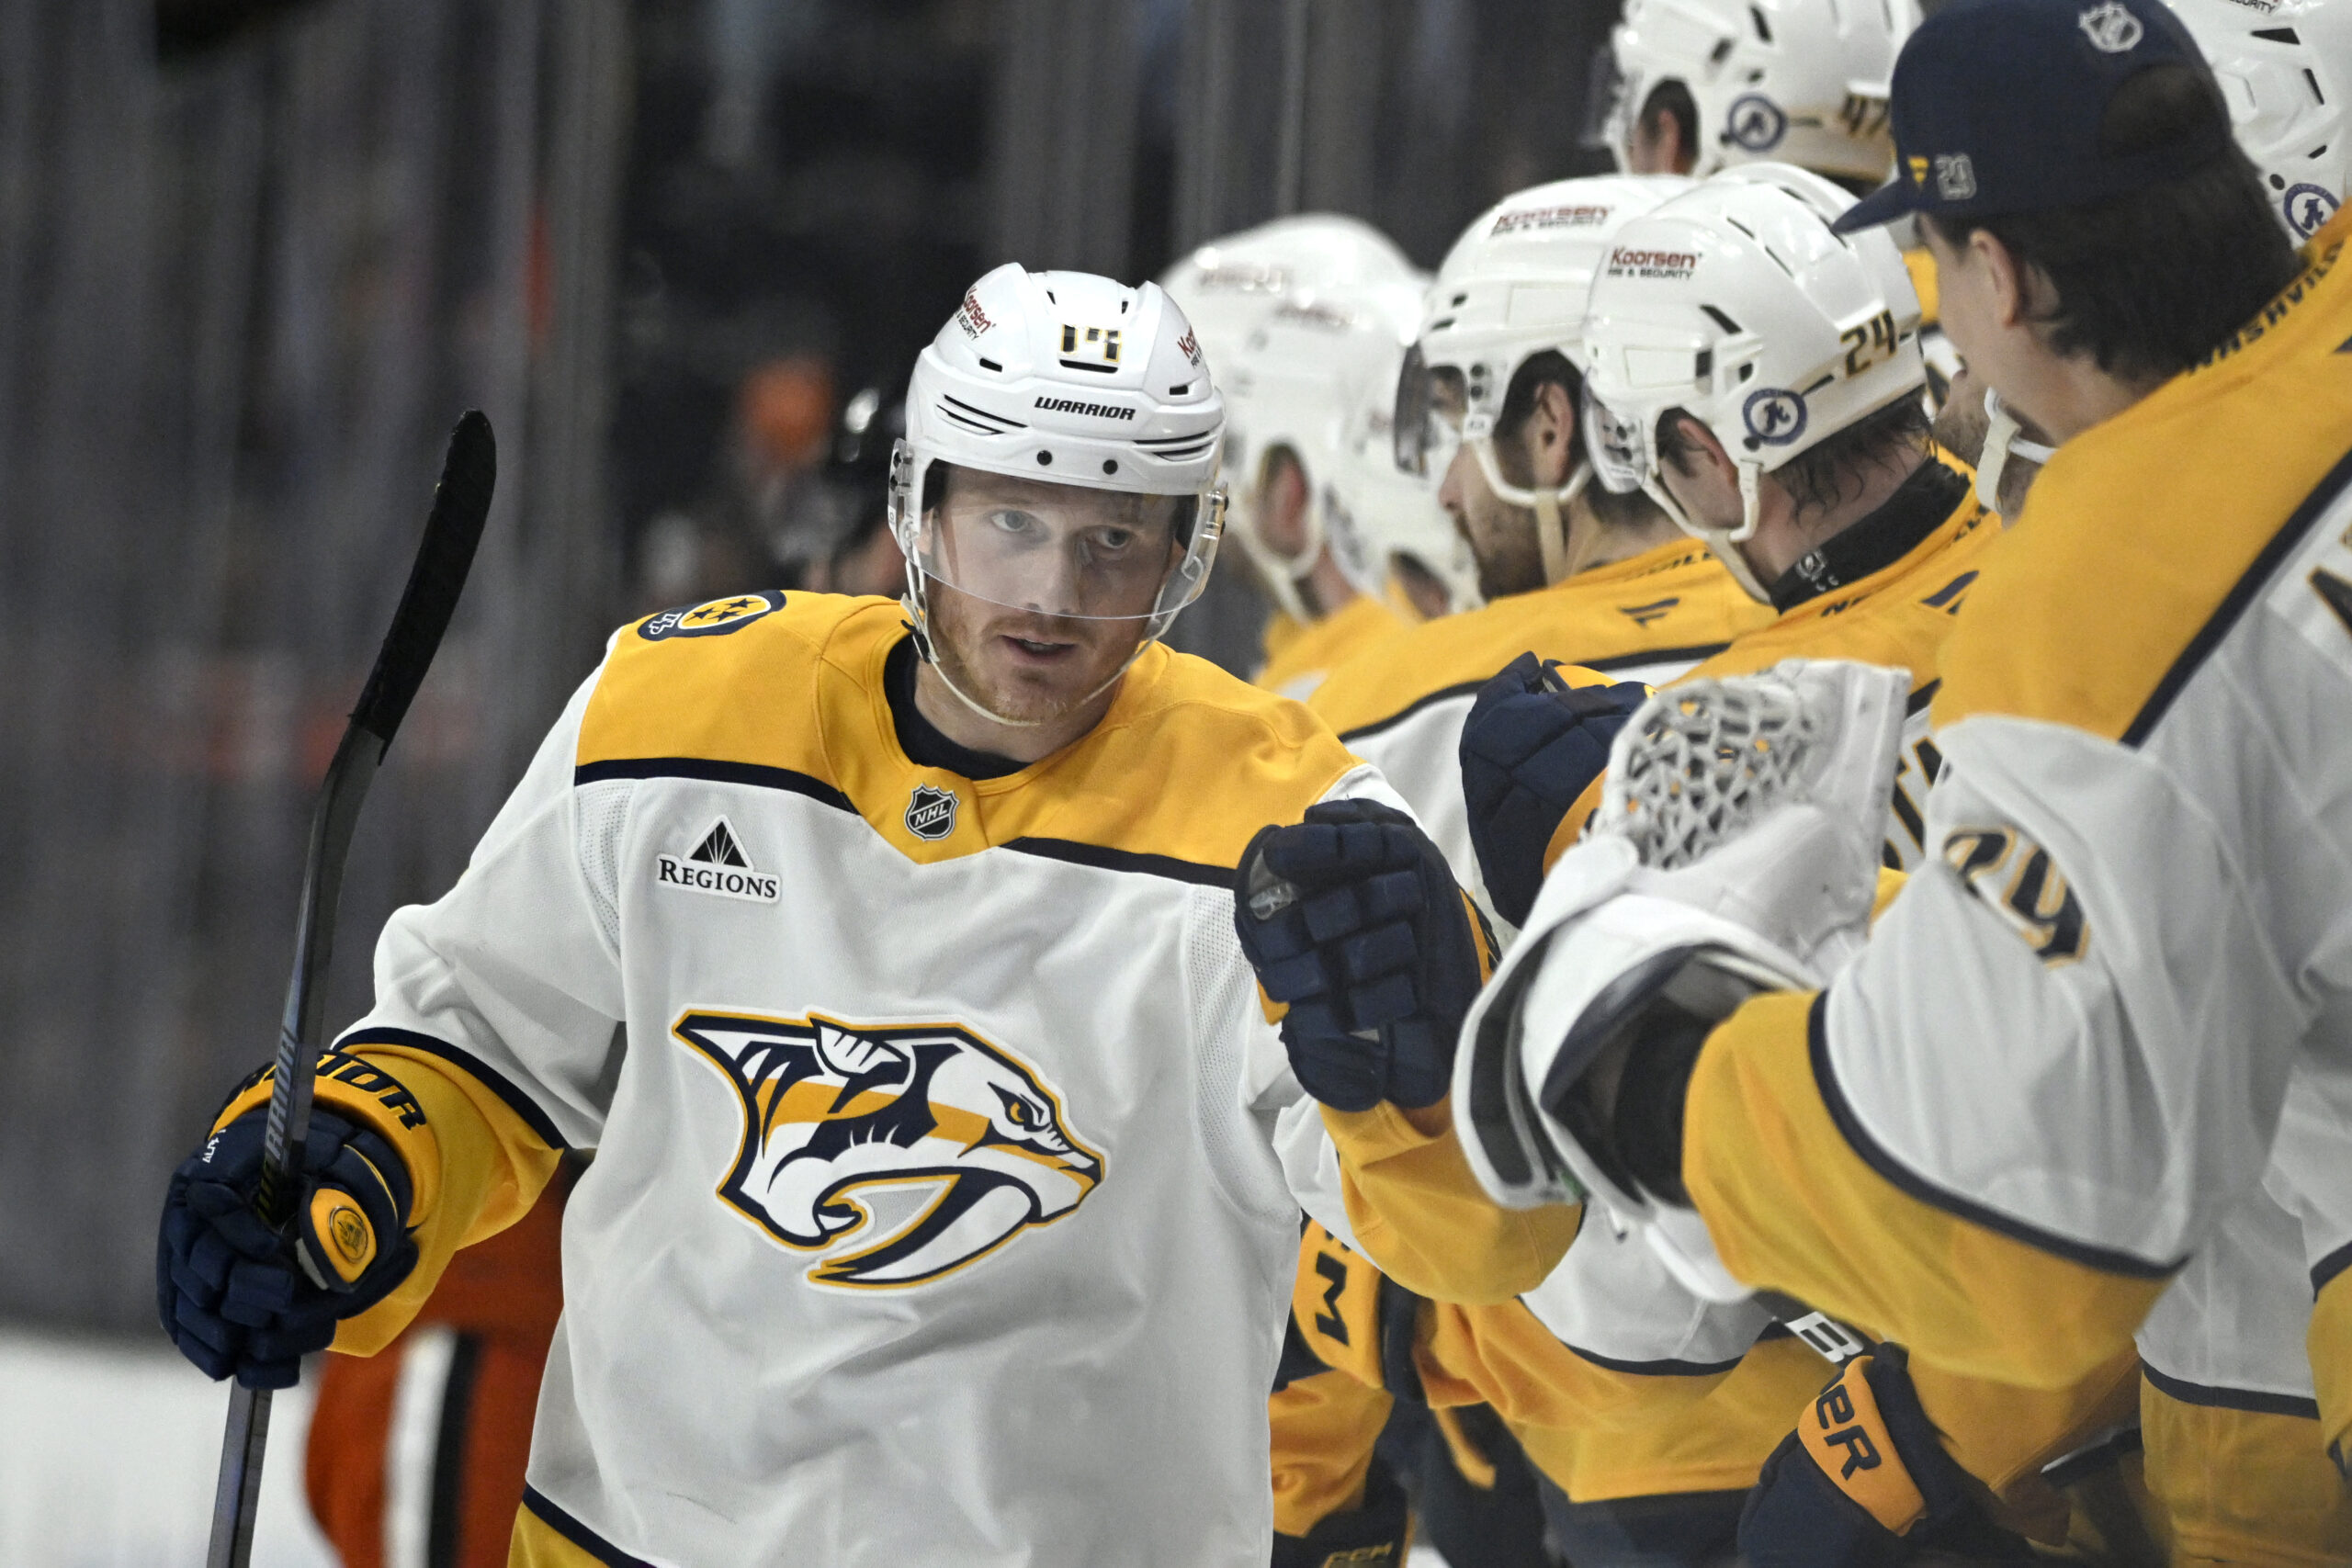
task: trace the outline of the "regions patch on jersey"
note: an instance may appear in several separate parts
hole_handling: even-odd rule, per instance
[[[729,822],[723,816],[714,820],[684,857],[662,852],[655,859],[655,880],[657,885],[754,902],[775,904],[780,895],[780,878],[752,867]]]
[[[816,1015],[786,1019],[689,1011],[673,1026],[676,1038],[707,1060],[732,1088],[743,1119],[739,1149],[716,1190],[719,1200],[784,1247],[825,1255],[806,1276],[815,1284],[871,1289],[903,1288],[935,1280],[983,1258],[1034,1226],[1053,1223],[1075,1210],[1104,1178],[1104,1159],[1072,1131],[1057,1091],[1015,1056],[956,1023],[859,1026]]]
[[[784,607],[786,596],[780,592],[755,591],[656,614],[639,625],[637,635],[647,640],[716,636],[734,632]]]

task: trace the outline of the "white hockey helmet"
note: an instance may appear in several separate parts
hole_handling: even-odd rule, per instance
[[[1902,44],[1920,20],[1917,0],[1626,0],[1623,22],[1611,33],[1611,56],[1617,77],[1606,137],[1622,167],[1628,167],[1635,120],[1652,91],[1665,82],[1680,81],[1690,95],[1696,116],[1693,175],[1702,177],[1737,163],[1770,159],[1874,184],[1890,174],[1894,153],[1888,120],[1893,70]]]
[[[1227,468],[1239,520],[1234,531],[1283,609],[1296,618],[1310,619],[1298,587],[1329,542],[1341,569],[1360,592],[1380,593],[1386,586],[1385,559],[1376,563],[1356,532],[1331,527],[1354,414],[1369,395],[1390,395],[1396,365],[1419,319],[1425,279],[1411,277],[1376,284],[1297,288],[1276,299],[1245,335],[1220,373],[1227,404]],[[1285,551],[1263,531],[1263,513],[1273,457],[1286,451],[1300,468],[1308,495],[1301,540]]]
[[[2297,244],[2310,237],[2339,208],[2352,184],[2352,120],[2346,116],[2346,96],[2352,93],[2352,0],[2313,0],[2256,7],[2231,0],[2168,0],[2211,65],[2229,108],[2236,141],[2262,175],[2276,215]]]
[[[1430,287],[1422,325],[1400,369],[1392,423],[1396,465],[1408,474],[1441,479],[1458,443],[1469,445],[1489,488],[1505,503],[1536,509],[1547,577],[1557,578],[1566,548],[1557,513],[1587,483],[1591,468],[1580,462],[1559,490],[1536,491],[1510,484],[1499,470],[1491,442],[1511,382],[1527,359],[1545,351],[1557,352],[1577,368],[1589,288],[1619,229],[1692,186],[1680,176],[1597,176],[1548,183],[1516,193],[1474,220],[1451,249]],[[1464,410],[1458,428],[1439,414],[1441,382]]]
[[[1445,614],[1465,611],[1481,604],[1476,558],[1438,500],[1438,478],[1404,472],[1396,464],[1392,426],[1397,378],[1408,345],[1399,343],[1389,355],[1378,376],[1361,389],[1356,405],[1350,414],[1326,499],[1328,522],[1336,557],[1363,592],[1384,592],[1390,580],[1424,578],[1443,594]]]
[[[975,598],[1063,617],[1138,621],[1138,648],[1160,636],[1207,581],[1223,526],[1223,493],[1216,483],[1224,408],[1189,322],[1155,284],[1131,288],[1106,277],[1076,272],[1033,273],[1009,262],[979,278],[915,364],[906,400],[907,433],[893,453],[889,522],[908,563],[907,608],[926,657],[930,654],[926,581],[935,580]],[[990,539],[956,540],[934,513],[940,464],[1095,491],[1182,498],[1174,520],[1180,552],[1138,590],[1079,539],[1054,554],[1010,549]]]
[[[1585,331],[1588,449],[1613,489],[1637,483],[1683,528],[1706,541],[1754,598],[1770,597],[1736,546],[1752,535],[1758,518],[1758,479],[1831,435],[1899,400],[1917,397],[1927,378],[1917,340],[1922,310],[1899,250],[1883,227],[1840,237],[1829,225],[1855,198],[1826,179],[1799,168],[1765,164],[1729,169],[1623,228],[1593,287]],[[1688,515],[1661,483],[1657,430],[1661,415],[1679,408],[1706,424],[1736,465],[1746,516],[1735,530],[1702,527]]]
[[[1363,220],[1338,214],[1307,214],[1281,218],[1204,243],[1164,271],[1159,283],[1191,322],[1221,387],[1228,378],[1228,364],[1278,301],[1298,295],[1426,280],[1393,242]],[[1256,459],[1238,433],[1228,429],[1224,457],[1237,468]]]

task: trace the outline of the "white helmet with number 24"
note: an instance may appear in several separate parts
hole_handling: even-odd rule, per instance
[[[1133,288],[1100,276],[1071,272],[1034,273],[1009,263],[979,278],[917,362],[907,390],[907,433],[893,453],[889,523],[908,562],[907,607],[926,656],[931,655],[926,582],[934,581],[978,599],[1054,616],[1136,621],[1139,649],[1160,635],[1206,583],[1223,526],[1223,495],[1216,482],[1224,406],[1184,314],[1152,283]],[[1080,532],[1067,538],[954,537],[937,509],[947,468],[976,469],[1102,495],[1093,506],[1133,513],[1143,497],[1178,498],[1166,560],[1114,560],[1102,541]]]
[[[1833,434],[1901,399],[1917,397],[1926,377],[1917,338],[1922,310],[1900,253],[1883,228],[1840,237],[1829,225],[1855,198],[1824,178],[1795,167],[1760,163],[1724,172],[1622,229],[1593,288],[1585,326],[1587,448],[1611,489],[1643,488],[1683,529],[1706,541],[1747,592],[1760,602],[1770,596],[1736,548],[1757,527],[1759,479]],[[1731,531],[1701,526],[1678,504],[1660,480],[1657,423],[1672,409],[1682,409],[1712,431],[1737,468],[1745,520]]]

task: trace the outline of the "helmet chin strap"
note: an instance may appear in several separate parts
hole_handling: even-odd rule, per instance
[[[1985,388],[1984,404],[1989,422],[1977,471],[1975,490],[1978,501],[1988,510],[2000,514],[1998,494],[2007,466],[2012,459],[2045,464],[2056,454],[2052,446],[2023,437],[2018,419],[2002,402],[1993,389]]]
[[[1759,603],[1770,603],[1770,594],[1737,546],[1753,536],[1760,520],[1759,464],[1736,464],[1744,519],[1738,527],[1729,530],[1703,525],[1691,517],[1663,482],[1655,467],[1644,479],[1642,489],[1680,530],[1702,541],[1749,596]]]
[[[1569,537],[1565,511],[1582,492],[1594,476],[1591,464],[1579,460],[1562,486],[1537,488],[1513,486],[1501,477],[1491,437],[1479,437],[1468,441],[1487,485],[1504,504],[1531,508],[1538,518],[1538,541],[1546,585],[1557,582],[1569,573]]]

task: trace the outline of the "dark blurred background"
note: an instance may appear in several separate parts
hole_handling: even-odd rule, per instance
[[[466,604],[365,815],[348,880],[331,1019],[365,1008],[372,933],[391,907],[441,891],[613,625],[661,605],[763,582],[859,580],[876,562],[824,564],[805,537],[841,412],[865,386],[898,381],[972,277],[1003,259],[1148,277],[1197,243],[1293,209],[1361,214],[1432,266],[1467,219],[1508,190],[1604,165],[1580,141],[1589,61],[1615,17],[1608,0],[0,0],[0,1318],[131,1332],[152,1324],[153,1222],[165,1179],[232,1080],[268,1054],[286,974],[310,798],[401,585],[448,425],[468,406],[487,410],[501,437],[499,497]],[[1228,581],[1186,615],[1170,640],[1238,667],[1250,659],[1262,606]]]

